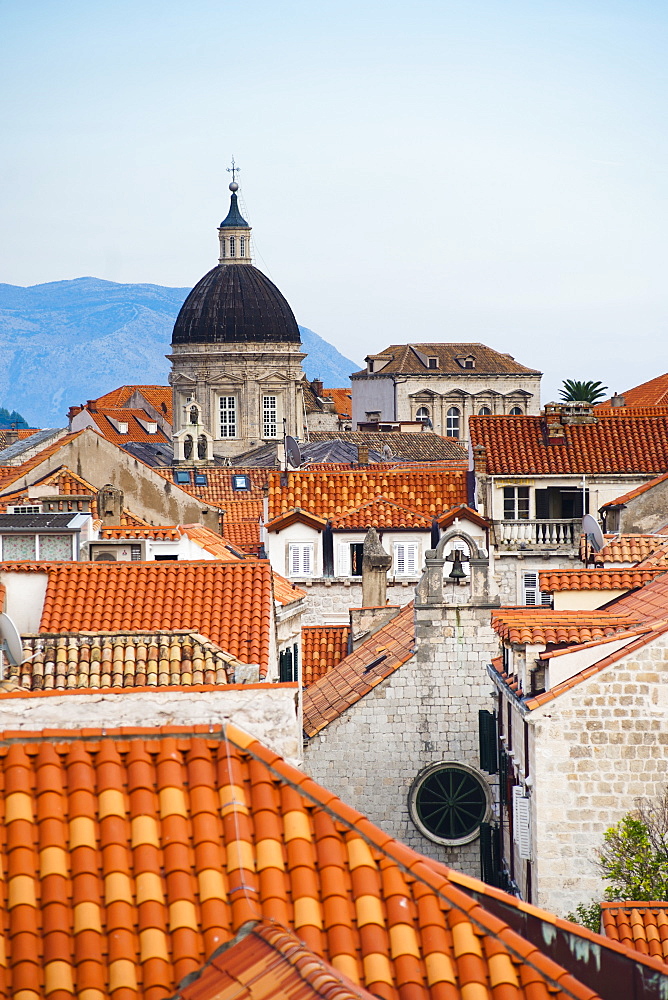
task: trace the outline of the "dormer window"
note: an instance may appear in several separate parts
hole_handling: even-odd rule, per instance
[[[373,360],[369,360],[368,363],[368,371],[369,373],[373,373],[374,369],[374,364]]]
[[[431,369],[437,369],[438,367],[438,358],[434,357],[429,357],[428,360],[428,368]]]
[[[476,365],[476,361],[474,355],[467,355],[469,356],[458,357],[455,359],[460,366],[465,369],[470,370],[475,369]]]
[[[129,430],[129,426],[127,422],[119,421],[117,427],[118,433],[123,434],[127,434]]]

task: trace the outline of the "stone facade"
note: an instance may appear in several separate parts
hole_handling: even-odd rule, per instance
[[[347,624],[349,620],[350,608],[358,608],[362,606],[362,579],[340,581],[322,578],[298,582],[298,586],[306,591],[306,597],[302,625]],[[388,604],[402,607],[411,601],[414,597],[415,580],[408,580],[400,582],[389,580],[386,593]]]
[[[188,691],[171,689],[51,693],[32,693],[26,692],[0,693],[0,731],[17,731],[34,732],[46,729],[92,729],[124,727],[196,726],[207,725],[218,730],[229,721],[250,733],[292,763],[300,763],[300,731],[296,708],[297,684],[270,685],[260,684],[237,685]]]
[[[457,531],[443,535],[438,550],[427,554],[427,569],[416,591],[416,655],[312,739],[305,749],[305,769],[317,780],[359,809],[385,830],[421,852],[474,876],[480,876],[480,856],[478,838],[452,847],[425,838],[411,818],[408,801],[415,778],[430,764],[453,763],[470,767],[487,788],[491,781],[479,770],[478,735],[478,709],[490,707],[490,683],[485,666],[498,647],[498,640],[490,625],[490,609],[499,602],[490,594],[487,559],[470,540]],[[444,550],[454,537],[463,538],[472,554],[470,584],[458,587],[443,580]]]
[[[525,786],[530,798],[531,859],[520,859],[517,845],[506,837],[504,855],[512,860],[513,876],[524,898],[562,916],[580,904],[603,899],[604,885],[596,868],[596,850],[601,846],[603,832],[634,808],[637,797],[657,798],[665,791],[668,763],[668,636],[662,635],[529,712],[504,688],[500,703],[501,730],[513,754],[511,778]],[[600,659],[610,652],[608,645],[601,647]]]

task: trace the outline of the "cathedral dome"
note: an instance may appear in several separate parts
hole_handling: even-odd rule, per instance
[[[276,286],[260,271],[250,264],[227,263],[216,266],[197,283],[184,302],[174,326],[172,345],[196,344],[250,343],[271,342],[300,343],[300,333],[291,307]]]

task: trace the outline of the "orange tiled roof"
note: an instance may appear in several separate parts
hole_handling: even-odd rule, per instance
[[[466,502],[466,472],[463,468],[424,470],[420,469],[395,471],[386,469],[377,473],[372,465],[369,469],[344,472],[315,472],[311,471],[282,473],[269,471],[269,520],[297,507],[321,517],[337,517],[379,496],[432,518],[456,504]],[[281,486],[281,476],[287,477],[287,486]]]
[[[302,676],[304,686],[308,686],[323,676],[331,669],[339,664],[348,654],[348,642],[351,628],[347,625],[330,626],[302,626],[302,644],[301,648],[302,662]]]
[[[128,538],[141,539],[148,538],[156,540],[178,541],[180,534],[179,527],[174,525],[158,526],[154,525],[136,526],[108,525],[102,525],[100,532],[100,539],[123,539]]]
[[[246,664],[258,664],[265,675],[269,661],[271,610],[271,570],[268,561],[153,562],[48,563],[48,581],[39,632],[52,633],[90,631],[140,631],[193,629]]]
[[[490,525],[490,521],[481,515],[477,511],[466,504],[462,503],[454,507],[439,517],[437,522],[443,531],[452,525],[456,519],[462,520],[466,519],[480,527],[487,529]]]
[[[635,407],[641,406],[650,407],[668,405],[668,372],[647,381],[620,394],[624,397],[626,407]],[[611,405],[609,400],[598,405],[605,407]],[[625,407],[620,408],[623,412]]]
[[[306,597],[306,592],[291,581],[274,571],[272,573],[274,599],[284,606],[294,603],[301,600]]]
[[[225,517],[224,524],[225,535],[232,545],[244,552],[248,554],[255,555],[259,554],[261,546],[261,534],[259,520],[229,520]]]
[[[250,931],[245,926],[228,946],[212,957],[208,963],[179,989],[173,1000],[278,1000],[283,997],[295,1000],[374,1000],[372,994],[340,974],[327,961],[305,946],[296,935],[272,923],[257,923]]]
[[[602,914],[602,930],[607,937],[643,954],[652,956],[668,963],[668,902],[662,901],[648,902],[642,901],[605,902],[601,904]]]
[[[70,434],[66,434],[56,440],[51,442],[44,448],[21,464],[11,467],[10,471],[5,470],[5,474],[0,479],[0,489],[5,490],[15,482],[31,471],[49,458],[62,448],[80,436],[85,431],[81,430]]]
[[[528,699],[525,704],[530,711],[558,697],[619,660],[641,648],[659,635],[668,631],[668,621],[664,621],[651,626],[645,631],[638,634],[638,630],[626,633],[622,632],[617,634],[617,638],[631,640],[623,646],[546,691],[534,697]],[[600,645],[603,651],[604,642],[600,641],[591,645]]]
[[[360,506],[350,510],[343,514],[332,518],[331,522],[333,529],[366,529],[370,527],[385,529],[407,529],[411,528],[423,531],[430,531],[432,523],[432,517],[405,506],[393,502],[382,496],[377,496]]]
[[[544,437],[544,418],[540,416],[472,416],[469,420],[469,430],[472,446],[484,446],[487,473],[491,475],[529,475],[630,473],[639,475],[663,473],[668,466],[668,416],[654,417],[600,417],[594,424],[566,425],[562,427],[565,436],[563,444],[546,444]]]
[[[229,541],[205,525],[197,524],[188,524],[179,526],[179,532],[193,541],[206,551],[215,556],[217,560],[236,561],[243,558],[243,553],[231,545]]]
[[[668,573],[665,572],[639,589],[632,591],[613,600],[606,606],[611,614],[629,614],[647,622],[659,621],[668,616]]]
[[[102,435],[115,444],[122,446],[130,442],[147,443],[169,443],[169,438],[158,426],[154,433],[149,433],[140,421],[151,421],[146,411],[137,409],[117,408],[102,408],[98,406],[95,411],[87,411]],[[120,433],[114,425],[113,420],[127,423],[128,429],[127,433]]]
[[[595,555],[596,562],[607,563],[637,563],[665,544],[665,539],[652,534],[608,534],[604,536],[606,543]]]
[[[552,644],[593,642],[606,636],[625,632],[637,626],[640,620],[639,616],[621,612],[616,614],[604,610],[594,611],[556,611],[544,609],[524,608],[503,608],[492,613],[492,626],[503,639],[513,644]]]
[[[16,434],[18,436],[13,440],[24,440],[38,432],[38,429],[34,428],[20,428],[13,432],[9,429],[0,429],[0,450],[3,450],[11,445],[7,442],[8,435]]]
[[[641,569],[634,567],[626,569],[561,570],[543,571],[539,572],[539,585],[542,592],[628,590],[641,586],[652,580],[659,574],[666,572],[665,568]]]
[[[7,903],[0,910],[0,936],[6,957],[0,967],[0,992],[25,1000],[78,996],[85,1000],[157,1000],[173,994],[185,977],[194,977],[200,968],[249,922],[271,924],[278,931],[292,934],[321,961],[383,1000],[548,1000],[596,1000],[601,996],[549,955],[550,942],[559,936],[575,950],[595,946],[603,966],[615,961],[626,976],[655,975],[664,969],[659,960],[640,955],[427,859],[384,834],[367,819],[231,724],[222,735],[207,727],[90,732],[78,737],[64,730],[22,741],[2,733],[0,768],[5,833],[0,848]],[[536,925],[540,948],[508,925],[509,918],[520,925],[528,918]],[[208,996],[202,976],[188,998]]]
[[[657,485],[668,480],[668,472],[666,474],[656,477],[625,493],[619,497],[603,505],[600,509],[604,510],[607,508],[624,505],[633,499],[643,494]]]
[[[89,633],[23,636],[24,653],[28,657],[20,666],[9,666],[6,680],[30,691],[105,689],[207,685],[220,685],[234,679],[235,667],[239,661],[196,633],[154,632],[117,632]]]
[[[323,388],[323,396],[332,399],[336,412],[342,420],[350,419],[352,414],[352,390],[348,388]]]
[[[180,488],[208,504],[216,505],[223,508],[231,515],[230,503],[241,504],[251,501],[259,502],[261,511],[261,503],[264,496],[264,488],[267,482],[268,470],[261,468],[235,468],[214,466],[201,469],[207,478],[207,485],[178,484]],[[248,475],[250,482],[250,489],[241,491],[233,488],[232,484],[233,476],[240,474]],[[156,468],[154,471],[170,482],[174,482],[174,470],[187,471],[182,466],[173,468]]]
[[[415,640],[414,607],[412,602],[407,605],[390,621],[319,679],[306,688],[303,699],[303,728],[307,736],[313,737],[407,661],[414,654]]]
[[[123,408],[134,393],[138,391],[157,411],[163,413],[168,422],[172,424],[172,390],[170,386],[147,385],[132,385],[120,387],[92,401],[100,407]]]

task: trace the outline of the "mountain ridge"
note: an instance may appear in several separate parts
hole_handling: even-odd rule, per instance
[[[68,407],[99,396],[122,384],[167,384],[169,365],[167,359],[174,322],[190,288],[165,286],[148,283],[122,283],[87,276],[23,287],[0,282],[0,355],[5,363],[0,368],[0,405],[20,411],[34,427],[64,426]],[[349,375],[360,367],[307,327],[299,326],[306,356],[303,366],[308,378],[320,378],[327,387],[349,386]]]

